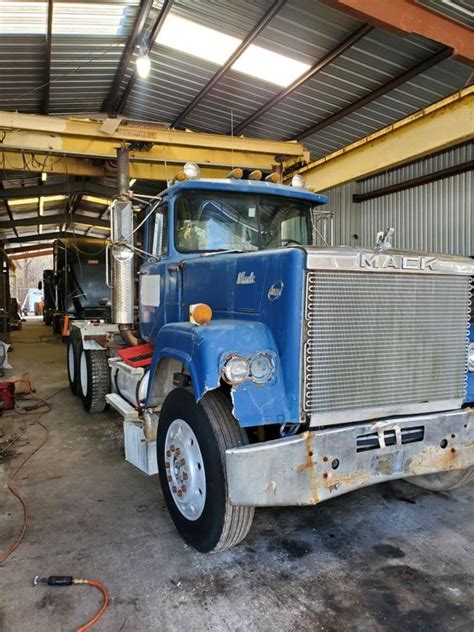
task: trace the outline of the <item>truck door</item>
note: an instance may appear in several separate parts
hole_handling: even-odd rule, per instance
[[[167,218],[168,204],[164,202],[158,206],[155,214],[149,220],[149,227],[146,249],[149,254],[147,261],[141,266],[139,274],[139,308],[140,330],[141,335],[145,340],[153,341],[157,333],[166,321],[166,302],[165,298],[166,288],[166,271],[168,264],[168,223]]]

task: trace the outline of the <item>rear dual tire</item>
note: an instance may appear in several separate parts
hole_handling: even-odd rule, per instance
[[[78,388],[82,401],[85,410],[90,413],[102,412],[106,406],[106,396],[110,391],[110,373],[107,358],[105,351],[95,350],[86,350],[82,349],[80,354],[78,366]]]
[[[67,368],[69,385],[71,392],[75,395],[79,394],[79,360],[82,346],[80,334],[73,329],[70,336],[69,335],[67,350]]]

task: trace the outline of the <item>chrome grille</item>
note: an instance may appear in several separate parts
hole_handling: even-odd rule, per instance
[[[469,276],[394,273],[327,271],[311,271],[307,273],[306,298],[306,340],[304,350],[304,392],[305,412],[311,414],[313,424],[341,423],[399,414],[408,414],[460,407],[464,396],[470,302],[470,281]]]

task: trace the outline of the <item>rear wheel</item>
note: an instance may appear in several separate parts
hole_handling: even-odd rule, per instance
[[[245,431],[241,429],[232,414],[230,403],[223,393],[217,391],[208,393],[197,404],[192,391],[182,388],[176,388],[168,395],[163,404],[158,425],[157,452],[160,483],[169,512],[176,528],[185,541],[201,552],[217,552],[230,548],[244,539],[250,530],[254,514],[254,507],[233,507],[229,501],[225,458],[225,449],[246,445],[248,441]]]
[[[109,371],[106,352],[97,350],[82,350],[79,362],[79,383],[80,393],[85,410],[90,413],[101,412],[106,408],[106,401],[105,397],[109,391],[110,382]]]
[[[75,395],[79,394],[79,362],[82,346],[80,335],[73,331],[68,339],[67,354],[67,363],[68,379],[71,392]]]
[[[461,487],[474,480],[474,467],[470,467],[463,470],[456,470],[406,478],[407,482],[425,489],[436,491],[446,491]]]

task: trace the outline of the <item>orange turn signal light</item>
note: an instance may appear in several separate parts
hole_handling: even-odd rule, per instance
[[[265,177],[265,181],[275,183],[275,184],[280,182],[280,174],[276,172],[272,172]]]
[[[262,171],[260,170],[254,170],[249,174],[248,179],[251,180],[257,180],[257,181],[262,179]]]
[[[208,323],[212,318],[212,310],[210,306],[203,303],[198,304],[190,305],[189,311],[190,323],[198,325],[204,325]]]
[[[186,173],[183,171],[179,171],[176,175],[174,179],[176,181],[182,182],[188,179]]]
[[[231,179],[241,179],[243,176],[243,170],[240,168],[233,168],[229,173],[227,177]]]

